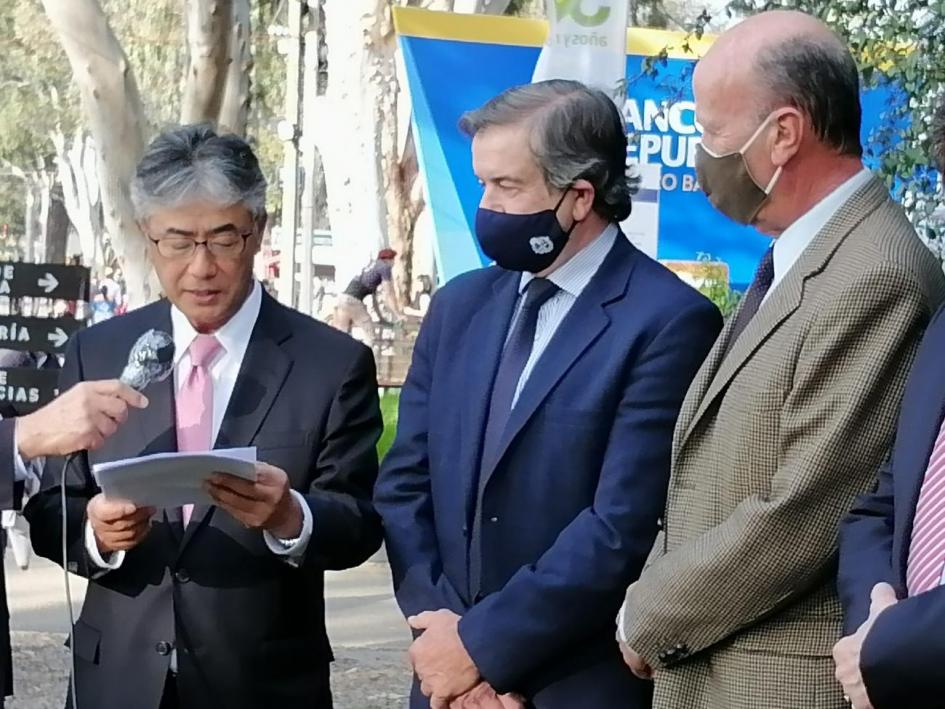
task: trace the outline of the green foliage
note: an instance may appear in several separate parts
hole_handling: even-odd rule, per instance
[[[393,443],[396,433],[398,421],[399,391],[389,391],[382,396],[380,403],[381,411],[384,424],[383,432],[377,446],[379,460],[383,460]]]
[[[730,288],[725,265],[714,259],[709,253],[698,253],[697,258],[699,265],[696,277],[701,283],[698,290],[713,302],[720,310],[724,318],[730,317],[735,311],[741,299],[741,293]]]

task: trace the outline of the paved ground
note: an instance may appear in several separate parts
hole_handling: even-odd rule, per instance
[[[352,571],[327,574],[326,593],[328,628],[337,659],[333,667],[333,687],[337,709],[400,709],[405,706],[409,683],[404,652],[409,639],[393,600],[387,567],[380,558]],[[16,696],[7,706],[13,709],[62,709],[68,673],[68,652],[62,646],[68,625],[63,576],[59,568],[35,558],[26,573],[7,563],[6,568],[8,594],[13,632]],[[71,587],[77,610],[84,594],[85,582],[72,576]]]

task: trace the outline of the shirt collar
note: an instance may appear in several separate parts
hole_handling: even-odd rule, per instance
[[[788,228],[774,241],[773,252],[775,279],[783,277],[791,268],[806,248],[839,210],[860,188],[872,179],[872,173],[865,168],[839,186]]]
[[[254,279],[251,291],[239,309],[223,326],[213,333],[226,353],[238,352],[250,338],[259,314],[262,300],[262,290],[259,282]],[[176,305],[172,305],[171,312],[172,333],[175,346],[174,363],[176,367],[198,334],[188,319]]]
[[[549,275],[547,279],[556,285],[561,290],[576,298],[581,294],[600,267],[613,246],[619,232],[618,225],[611,223],[592,241],[565,263]],[[522,274],[519,286],[519,293],[523,293],[528,285],[536,276],[531,273],[526,272]]]

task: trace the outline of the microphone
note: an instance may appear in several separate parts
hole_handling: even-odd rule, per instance
[[[137,391],[141,391],[151,384],[163,381],[172,373],[175,347],[172,336],[166,332],[158,330],[151,329],[139,337],[130,351],[128,361],[120,377],[121,381]]]

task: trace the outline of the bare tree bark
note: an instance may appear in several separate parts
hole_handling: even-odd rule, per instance
[[[85,122],[98,148],[98,166],[105,226],[128,283],[130,303],[134,306],[141,305],[157,295],[156,283],[148,263],[146,244],[135,222],[129,192],[129,187],[145,143],[143,107],[137,85],[126,56],[97,0],[42,0],[47,15],[68,57],[80,95]]]
[[[190,0],[186,3],[187,15],[187,31],[189,50],[189,65],[186,76],[181,111],[181,123],[185,124],[209,122],[215,123],[219,117],[223,100],[230,55],[230,49],[233,24],[233,0]]]
[[[65,208],[62,187],[60,183],[55,183],[50,194],[49,209],[47,219],[45,253],[42,259],[49,263],[65,263],[70,221]]]
[[[425,206],[412,129],[401,125],[401,87],[396,64],[396,42],[390,16],[390,3],[382,0],[347,0],[341,3],[330,0],[324,4],[329,73],[327,95],[320,98],[317,147],[324,160],[331,227],[336,250],[337,282],[342,284],[360,270],[379,245],[388,244],[401,254],[394,277],[400,297],[408,298],[412,279],[413,243],[416,223]],[[496,14],[504,13],[511,0],[430,0],[422,5],[428,9]],[[378,202],[365,209],[364,195],[378,194]],[[330,116],[351,116],[351,120],[329,122]]]
[[[103,230],[100,191],[97,175],[97,157],[94,144],[90,138],[77,134],[68,146],[65,137],[60,131],[52,135],[57,154],[56,160],[59,180],[62,186],[63,203],[79,242],[79,250],[85,262],[96,273],[100,273],[103,265],[101,259],[103,252]]]
[[[250,0],[233,0],[227,72],[222,102],[217,123],[221,131],[231,132],[245,137],[249,118],[251,99],[251,80],[253,65],[253,58],[251,50],[251,34],[252,24]]]
[[[389,5],[385,0],[346,0],[325,3],[324,8],[329,73],[326,91],[314,108],[318,122],[316,145],[323,159],[336,263],[336,280],[341,285],[358,273],[377,249],[388,241],[388,212],[380,155],[397,153],[396,108],[397,84],[394,60],[394,34]],[[345,116],[344,121],[332,120],[333,116]]]

